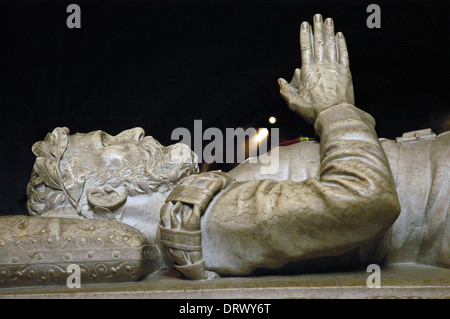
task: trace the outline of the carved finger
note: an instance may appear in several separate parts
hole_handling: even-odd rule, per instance
[[[193,207],[190,207],[186,205],[185,204],[182,208],[181,215],[181,226],[184,230],[191,231],[195,231],[200,230],[200,220],[201,212],[198,205],[194,205]]]
[[[311,32],[309,23],[305,21],[301,24],[300,33],[300,44],[301,56],[302,68],[304,68],[312,64],[313,62],[313,50],[311,38]]]
[[[294,92],[292,88],[293,87],[289,85],[285,79],[280,78],[279,80],[278,78],[278,84],[280,87],[280,92],[281,96],[286,102],[291,110],[293,110],[293,104],[294,100],[297,96],[297,93]]]
[[[181,228],[185,230],[192,230],[191,227],[190,219],[192,216],[192,209],[190,206],[186,205],[182,205],[180,212],[180,220]]]
[[[295,69],[292,80],[291,79],[290,86],[291,86],[295,88],[298,88],[300,84],[301,69],[297,68],[298,69]]]
[[[314,17],[314,60],[315,62],[324,60],[325,55],[324,34],[324,29],[322,16],[320,14],[316,14]]]
[[[182,207],[182,205],[180,202],[176,202],[174,205],[174,207],[171,212],[170,217],[171,226],[169,226],[173,229],[179,229],[181,226],[181,213],[180,211]]]
[[[328,17],[325,21],[325,37],[326,53],[326,57],[328,61],[333,62],[337,60],[336,41],[334,31],[334,23],[332,19]]]
[[[349,69],[349,57],[346,43],[345,38],[342,32],[338,32],[336,36],[337,36],[337,41],[339,57],[339,62],[348,69]]]
[[[160,225],[163,227],[170,227],[170,221],[171,217],[170,214],[173,204],[170,202],[168,202],[163,205],[160,211]]]

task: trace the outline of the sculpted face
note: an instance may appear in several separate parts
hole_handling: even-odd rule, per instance
[[[38,215],[94,218],[120,221],[137,228],[150,237],[154,238],[159,220],[159,210],[171,189],[185,177],[198,171],[195,154],[184,144],[176,144],[166,148],[150,136],[146,136],[143,128],[136,128],[124,131],[116,136],[112,136],[102,131],[98,131],[68,135],[69,131],[65,128],[57,128],[42,141],[36,143],[33,147],[33,151],[37,157],[30,182],[27,189],[28,197],[28,209],[31,215]]]

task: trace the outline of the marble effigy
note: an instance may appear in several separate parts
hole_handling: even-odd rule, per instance
[[[449,189],[448,165],[450,136],[447,132],[436,136],[430,129],[406,133],[395,141],[378,138],[373,117],[355,105],[348,51],[343,33],[335,33],[333,20],[316,14],[312,26],[307,22],[302,23],[300,30],[302,69],[296,69],[291,83],[279,78],[280,93],[292,111],[314,126],[320,142],[303,142],[279,149],[279,170],[263,175],[260,169],[266,164],[245,162],[229,172],[199,173],[195,154],[185,145],[179,143],[166,148],[139,128],[127,130],[115,136],[99,131],[71,134],[67,128],[58,128],[32,147],[37,158],[27,190],[30,216],[5,229],[1,239],[8,247],[1,252],[0,277],[4,284],[14,280],[11,271],[17,274],[36,262],[42,270],[65,266],[68,255],[73,263],[86,263],[95,248],[96,262],[109,264],[99,273],[93,270],[98,266],[91,264],[88,272],[101,279],[90,278],[90,282],[133,281],[162,268],[174,268],[186,277],[199,280],[217,278],[221,276],[248,276],[259,272],[272,273],[288,269],[303,273],[321,269],[329,270],[358,267],[373,263],[419,263],[445,268],[450,267],[448,207]],[[111,246],[110,236],[116,232],[133,232],[135,259],[121,253],[128,246]],[[134,272],[130,273],[115,264],[113,249],[118,251],[124,263],[135,260]],[[54,237],[38,236],[39,249],[31,248],[28,241],[38,235],[35,231],[51,227]],[[85,226],[107,229],[105,234],[99,237],[104,244],[95,247],[95,237]],[[73,238],[76,242],[85,237],[92,246],[73,247],[63,238]],[[37,262],[35,258],[46,252],[55,262]],[[47,247],[49,238],[60,246],[53,251]],[[38,285],[52,281],[25,281],[20,282]],[[66,274],[61,273],[54,282],[59,284]],[[7,226],[14,218],[4,217]],[[19,259],[23,269],[14,268]],[[99,275],[106,272],[111,275],[108,279]],[[18,226],[27,224],[37,225],[31,228]],[[27,244],[15,246],[15,241]]]

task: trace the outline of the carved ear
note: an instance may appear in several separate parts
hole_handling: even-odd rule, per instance
[[[94,207],[104,207],[112,211],[112,210],[116,209],[121,206],[126,202],[127,198],[127,191],[124,189],[115,189],[108,185],[98,188],[91,188],[87,190],[87,198],[90,205]]]

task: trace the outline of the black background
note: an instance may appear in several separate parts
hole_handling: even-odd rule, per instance
[[[348,45],[357,106],[375,116],[379,136],[393,139],[406,131],[430,127],[437,133],[448,130],[450,96],[447,81],[449,70],[449,6],[442,1],[179,1],[0,1],[0,87],[1,122],[0,135],[0,214],[26,214],[26,187],[34,160],[30,146],[58,126],[68,126],[72,133],[102,129],[114,135],[125,129],[140,126],[165,145],[174,143],[170,140],[171,132],[178,127],[193,129],[194,119],[203,119],[203,128],[268,127],[267,118],[272,115],[277,116],[282,141],[301,136],[314,136],[314,130],[288,110],[279,95],[277,77],[290,79],[295,68],[300,66],[298,35],[300,23],[306,19],[311,23],[315,12],[334,19],[337,30],[345,33]],[[381,29],[368,29],[366,7],[373,2],[381,6]],[[71,2],[81,6],[81,29],[68,29],[66,8]]]

